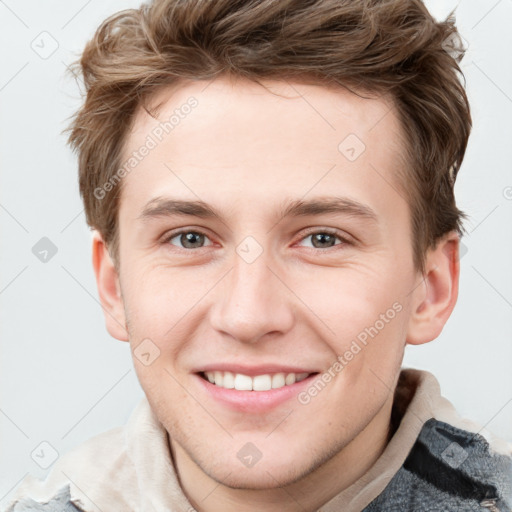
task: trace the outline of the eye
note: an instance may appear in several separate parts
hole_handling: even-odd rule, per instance
[[[197,249],[213,245],[214,244],[210,243],[205,245],[205,241],[209,240],[208,236],[200,231],[192,230],[183,230],[171,233],[163,239],[162,243],[176,246],[181,249]],[[315,249],[326,249],[340,245],[350,245],[351,243],[348,239],[340,235],[336,230],[325,229],[312,231],[302,238],[301,241],[311,239],[311,245],[308,246]],[[177,239],[178,243],[172,241]],[[336,243],[337,239],[341,243]]]
[[[205,246],[204,243],[207,236],[203,233],[198,231],[188,230],[184,230],[172,233],[163,240],[163,243],[169,243],[172,245],[177,245],[171,242],[176,238],[181,245],[182,244],[180,248],[187,249],[195,249],[200,248]],[[212,245],[211,243],[207,245]]]
[[[337,245],[349,245],[350,241],[340,235],[335,230],[323,229],[321,230],[313,231],[308,234],[300,240],[311,239],[312,245],[308,246],[313,248],[322,249],[333,247]],[[336,239],[340,240],[342,243],[335,243]]]

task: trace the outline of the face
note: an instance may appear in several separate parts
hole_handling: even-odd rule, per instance
[[[167,430],[174,445],[209,476],[233,487],[268,488],[299,479],[332,457],[383,418],[389,419],[390,391],[395,385],[410,325],[418,277],[414,270],[408,206],[394,178],[401,154],[400,125],[390,103],[384,99],[363,99],[349,92],[311,85],[265,82],[270,91],[255,83],[221,78],[210,83],[196,82],[161,91],[152,103],[158,106],[158,121],[140,110],[125,145],[125,159],[145,153],[124,179],[119,212],[120,296],[138,378],[157,416]]]

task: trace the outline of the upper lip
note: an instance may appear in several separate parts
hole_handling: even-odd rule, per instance
[[[239,364],[223,363],[212,363],[196,369],[195,373],[218,371],[228,371],[236,374],[237,373],[249,376],[253,376],[266,374],[283,373],[318,373],[318,370],[305,367],[293,366],[289,366],[278,364],[264,364],[253,366]]]

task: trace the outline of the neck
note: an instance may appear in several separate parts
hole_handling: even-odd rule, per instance
[[[390,425],[393,396],[391,392],[389,399],[368,425],[348,444],[324,463],[302,478],[286,486],[260,490],[248,489],[234,489],[226,486],[210,477],[192,460],[179,444],[170,439],[170,448],[180,484],[187,498],[198,512],[211,512],[221,510],[225,512],[255,512],[263,509],[269,512],[300,512],[317,509],[342,492],[359,479],[373,465],[383,452],[392,433]]]

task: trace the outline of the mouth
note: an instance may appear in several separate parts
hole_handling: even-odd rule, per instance
[[[259,392],[282,388],[286,386],[291,386],[297,382],[301,382],[311,376],[319,373],[317,372],[310,373],[306,372],[295,373],[293,372],[287,373],[283,372],[263,374],[252,376],[241,373],[236,373],[228,371],[215,371],[198,372],[198,375],[205,380],[218,387],[225,389],[232,389],[240,391],[254,391]]]
[[[257,414],[263,414],[283,404],[290,403],[297,399],[298,394],[312,384],[319,372],[292,372],[258,373],[250,371],[251,374],[209,369],[194,373],[197,382],[201,393],[218,406],[239,412]]]

